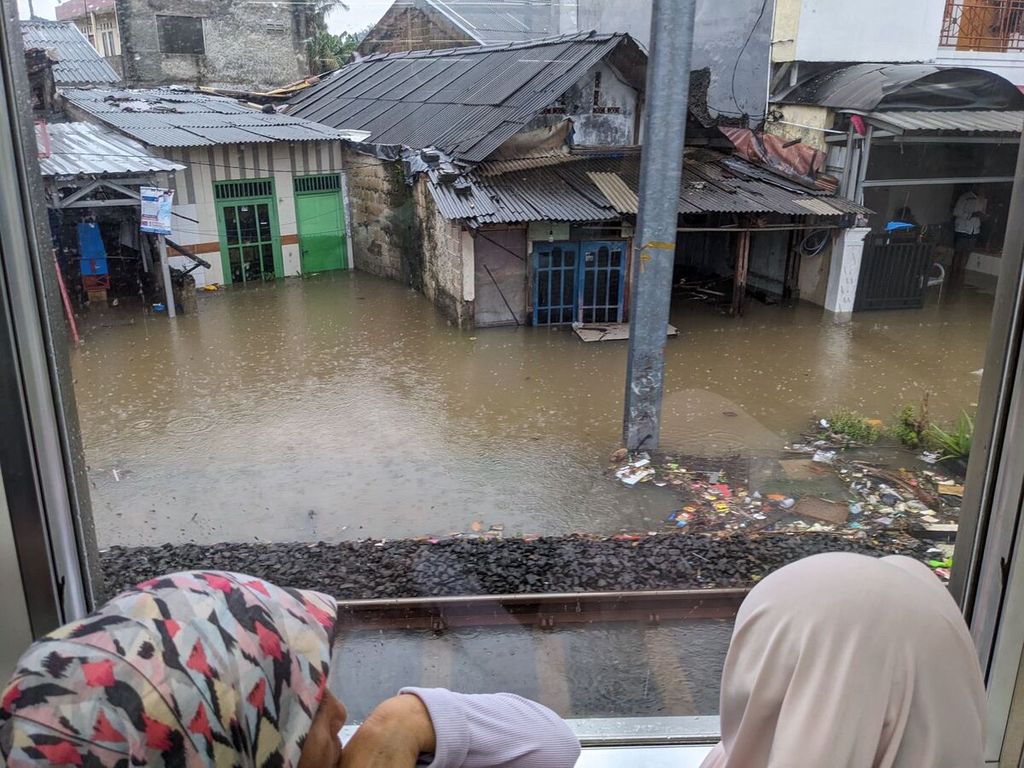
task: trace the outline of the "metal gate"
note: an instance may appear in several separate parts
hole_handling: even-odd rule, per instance
[[[917,242],[893,243],[887,234],[872,234],[866,239],[862,259],[854,311],[889,309],[909,309],[922,307],[927,283],[927,273],[934,260],[935,244]]]
[[[575,319],[576,297],[577,264],[579,255],[579,244],[571,242],[555,242],[535,245],[534,258],[533,325],[551,325],[572,323]]]
[[[575,323],[620,323],[623,319],[625,286],[626,243],[622,241],[600,241],[536,243],[534,247],[533,300],[533,325],[554,325]]]
[[[625,282],[624,278],[625,254],[625,242],[583,242],[582,247],[582,268],[579,280],[579,311],[577,316],[581,323],[622,323]]]

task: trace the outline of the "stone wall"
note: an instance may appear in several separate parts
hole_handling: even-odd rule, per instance
[[[473,245],[472,238],[462,236],[462,228],[458,223],[445,219],[440,213],[427,186],[426,177],[420,177],[414,192],[417,215],[422,242],[423,276],[422,291],[452,323],[462,327],[472,327],[474,320],[473,298],[475,277]]]
[[[449,22],[438,13],[428,13],[419,8],[397,4],[390,8],[359,45],[357,51],[360,56],[405,51],[439,49],[477,45],[476,41],[463,31]]]
[[[295,3],[241,3],[228,0],[116,0],[122,42],[124,78],[129,86],[150,86],[170,84],[232,84],[248,87],[276,86],[294,82],[309,75],[305,40],[311,35],[312,19],[306,5]],[[203,18],[205,55],[161,53],[157,16],[182,16]]]
[[[461,327],[471,326],[473,317],[472,288],[472,239],[465,245],[460,225],[442,218],[437,209],[422,176],[414,188],[406,183],[401,161],[388,161],[349,149],[344,152],[344,166],[347,174],[354,265],[356,269],[402,283],[421,292],[434,303],[449,321]],[[467,264],[470,280],[466,281]]]

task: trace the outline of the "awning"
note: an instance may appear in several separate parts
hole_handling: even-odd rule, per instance
[[[966,135],[1019,137],[1024,126],[1024,111],[974,110],[923,111],[911,110],[907,111],[877,111],[863,115],[869,123],[880,129],[898,135],[960,136]]]

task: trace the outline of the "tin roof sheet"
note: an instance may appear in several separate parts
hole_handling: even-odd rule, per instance
[[[868,114],[867,118],[873,123],[888,129],[895,129],[898,133],[947,135],[956,134],[1020,135],[1024,122],[1024,111],[974,110],[947,110],[925,111],[908,110],[910,111],[879,111]]]
[[[43,177],[117,176],[156,172],[169,172],[185,168],[181,165],[150,154],[140,143],[92,123],[84,122],[55,124],[37,123],[37,143],[40,155],[39,163]]]
[[[58,86],[97,84],[117,84],[122,79],[93,46],[72,21],[31,20],[21,22],[22,37],[26,50],[38,49],[57,52],[53,68],[54,80]]]
[[[461,189],[442,180],[436,171],[429,172],[429,187],[442,213],[449,219],[462,219],[474,225],[545,220],[577,222],[612,220],[637,213],[640,155],[635,149],[621,152],[574,154],[556,165],[550,164],[551,157],[537,158],[539,165],[530,168],[512,167],[500,173],[489,163],[464,178],[470,182]],[[687,151],[678,211],[683,214],[729,213],[837,216],[869,212],[851,201],[805,188],[790,180],[730,155],[702,149]]]
[[[65,98],[74,106],[147,145],[159,147],[188,147],[232,144],[270,143],[276,141],[325,141],[343,139],[359,140],[366,137],[358,132],[335,129],[290,115],[264,113],[245,106],[229,98],[177,89],[158,89],[118,90],[93,89],[61,91]]]
[[[318,85],[299,93],[292,102],[290,114],[336,128],[356,128],[371,131],[370,143],[400,144],[416,148],[436,147],[453,157],[469,162],[481,162],[511,136],[518,132],[542,109],[554,102],[601,60],[614,52],[629,55],[637,87],[642,88],[644,54],[628,35],[583,33],[524,43],[373,55],[340,69]]]

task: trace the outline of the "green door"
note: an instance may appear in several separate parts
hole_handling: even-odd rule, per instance
[[[345,234],[345,223],[340,187],[340,176],[334,175],[303,177],[295,179],[296,193],[296,206],[301,257],[301,271],[306,274],[347,268],[347,246]]]
[[[225,284],[272,280],[284,276],[277,212],[271,180],[217,182],[215,186],[224,280]]]

